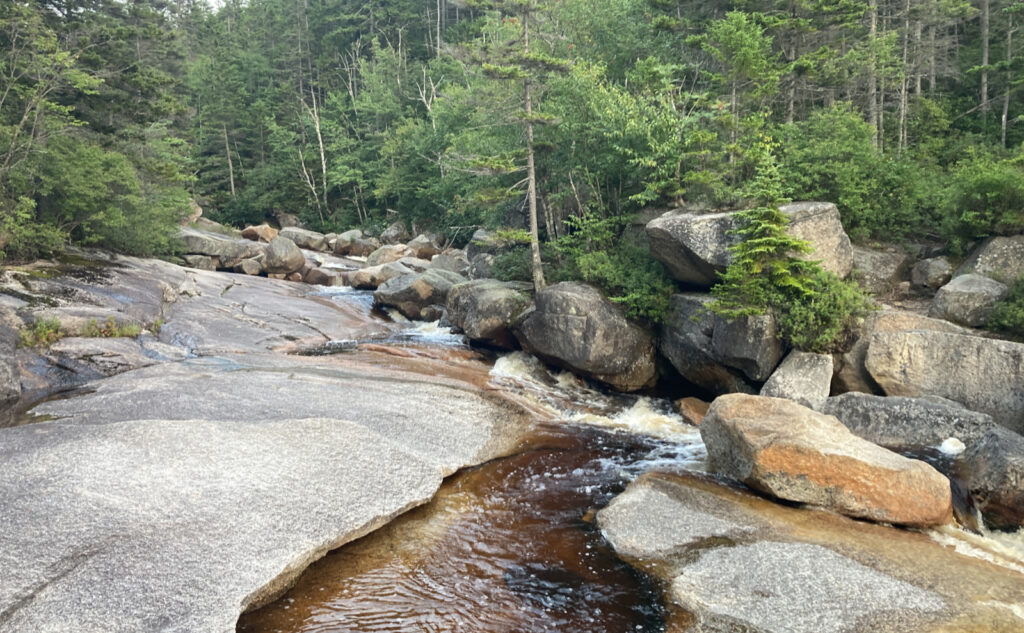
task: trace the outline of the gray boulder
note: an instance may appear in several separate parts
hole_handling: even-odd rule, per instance
[[[260,275],[263,271],[263,262],[265,258],[249,258],[241,261],[234,271],[237,272],[253,276]]]
[[[833,379],[833,393],[853,391],[868,393],[883,393],[868,371],[864,364],[870,342],[874,334],[880,332],[896,332],[910,330],[927,330],[945,332],[970,334],[969,330],[940,319],[929,318],[912,312],[893,309],[886,307],[868,315],[860,327],[855,342],[847,352],[834,355],[835,365],[835,373]]]
[[[303,228],[304,226],[297,214],[295,214],[278,211],[275,214],[278,224],[282,229],[285,228],[294,227]]]
[[[179,231],[179,236],[185,244],[186,252],[190,254],[204,255],[218,258],[221,267],[226,268],[232,267],[242,260],[256,255],[262,250],[260,246],[248,240],[241,238],[235,238],[213,233],[198,230],[183,226]]]
[[[1006,429],[994,427],[964,453],[961,468],[965,481],[977,508],[981,511],[988,526],[1005,530],[1016,530],[1024,526],[1024,437]]]
[[[333,254],[340,256],[363,257],[367,257],[382,246],[376,238],[362,237],[356,237],[349,239],[344,236],[347,234],[343,234],[336,239]]]
[[[563,282],[540,290],[535,297],[535,308],[525,312],[514,325],[515,336],[525,350],[550,363],[567,368],[622,391],[633,391],[652,386],[656,379],[653,344],[650,335],[640,327],[628,321],[620,308],[606,299],[594,288],[580,283]]]
[[[397,244],[395,245],[385,245],[380,247],[367,256],[366,262],[366,266],[375,266],[397,261],[401,259],[412,255],[412,250],[403,244]]]
[[[741,371],[750,379],[757,382],[763,382],[768,378],[781,360],[785,352],[785,348],[777,336],[775,318],[770,314],[742,317],[730,320],[716,315],[712,339],[712,349],[715,358],[723,364]]]
[[[300,248],[317,251],[325,250],[327,241],[325,236],[320,233],[295,227],[286,227],[281,230],[279,235],[292,241]]]
[[[968,258],[957,270],[956,275],[962,275],[971,273],[986,276],[1009,284],[1024,274],[1024,235],[1018,235],[1009,237],[998,236],[989,238],[976,248]]]
[[[659,351],[687,381],[717,394],[740,392],[753,394],[755,390],[741,373],[718,362],[712,350],[712,340],[716,318],[706,307],[712,300],[711,295],[698,293],[683,293],[671,295],[668,315],[660,326]]]
[[[205,255],[190,254],[182,256],[186,267],[193,268],[198,270],[213,271],[217,269],[218,259]]]
[[[493,274],[494,255],[487,253],[480,253],[473,257],[470,262],[469,279],[484,279],[491,278]]]
[[[416,272],[424,272],[432,267],[431,262],[425,259],[418,258],[413,256],[406,256],[396,261],[408,267]]]
[[[859,246],[853,246],[853,256],[854,268],[857,272],[857,280],[864,289],[877,296],[883,296],[891,293],[898,283],[905,280],[912,258],[908,253],[898,248],[872,249]]]
[[[436,241],[424,234],[420,234],[415,238],[409,241],[406,245],[413,251],[413,256],[422,259],[430,260],[434,256],[440,253],[442,249]]]
[[[820,409],[822,413],[835,416],[854,434],[874,443],[898,451],[938,446],[947,438],[956,438],[968,446],[975,444],[985,433],[997,426],[990,415],[969,410],[955,402],[936,397],[920,398],[893,396],[880,396],[851,392],[829,398]]]
[[[385,245],[390,245],[403,244],[409,241],[411,237],[404,222],[399,220],[388,227],[380,236],[381,243]]]
[[[431,259],[431,267],[434,268],[452,271],[462,275],[468,277],[470,267],[469,262],[464,255],[449,253],[442,253],[433,256]]]
[[[467,280],[459,274],[441,270],[427,270],[426,272],[396,277],[385,282],[374,293],[374,300],[377,304],[394,307],[409,319],[421,319],[421,310],[439,304],[444,305],[453,286]]]
[[[918,330],[895,332],[878,332],[872,337],[864,363],[872,377],[888,395],[905,396],[938,396],[958,402],[972,410],[989,414],[999,424],[1017,432],[1024,431],[1024,352],[1024,344],[960,334]]]
[[[268,244],[265,253],[264,268],[267,273],[286,275],[300,270],[306,263],[305,258],[298,246],[291,240],[279,235]]]
[[[16,351],[19,339],[18,331],[0,322],[0,413],[19,399],[21,392],[20,373],[16,359]]]
[[[973,327],[979,327],[986,323],[998,302],[1006,298],[1010,289],[1004,284],[979,274],[966,274],[956,277],[937,291],[929,311],[929,316]]]
[[[530,305],[531,301],[528,296],[518,291],[514,285],[496,280],[475,280],[455,285],[448,294],[447,303],[448,318],[453,325],[461,329],[470,340],[512,350],[517,346],[511,327],[514,320]]]
[[[495,236],[493,232],[482,229],[477,229],[473,234],[465,249],[467,258],[471,263],[479,254],[496,254],[500,249],[499,241]]]
[[[736,244],[739,238],[729,232],[739,227],[735,212],[699,214],[675,209],[648,223],[646,228],[652,255],[665,265],[674,278],[685,283],[702,287],[709,287],[718,281],[718,273],[723,272],[732,259],[730,247]],[[796,237],[809,241],[815,250],[805,257],[810,260],[820,260],[824,268],[842,277],[849,274],[853,266],[853,253],[850,241],[842,227],[837,207],[829,203],[805,202],[785,205],[779,208],[790,218],[790,233]]]
[[[934,290],[939,288],[949,282],[952,277],[953,271],[953,267],[946,257],[941,256],[922,260],[915,264],[911,272],[911,281],[914,286],[929,288]]]
[[[349,278],[350,285],[358,289],[375,289],[389,280],[400,276],[414,274],[413,270],[398,262],[390,262],[390,263],[363,268],[352,273]]]
[[[816,410],[820,409],[828,398],[833,371],[833,358],[829,355],[809,353],[794,350],[787,355],[785,359],[773,373],[760,391],[760,395],[779,398],[785,398]]]
[[[788,400],[740,394],[719,396],[712,404],[699,429],[707,449],[709,470],[730,476],[758,490],[782,499],[821,506],[851,516],[881,522],[920,526],[941,525],[952,520],[952,497],[948,479],[926,463],[906,458],[855,436],[835,418],[819,413]]]

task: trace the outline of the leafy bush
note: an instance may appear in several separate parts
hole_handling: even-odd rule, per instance
[[[27,261],[40,256],[46,256],[61,252],[67,236],[56,227],[48,224],[41,224],[34,221],[35,202],[30,199],[22,197],[14,201],[4,201],[0,193],[0,263],[7,261]]]
[[[55,318],[42,318],[35,321],[32,326],[21,330],[19,333],[19,342],[22,347],[43,347],[48,346],[60,339],[63,335],[61,323]]]
[[[570,232],[556,243],[556,248],[563,260],[564,269],[551,277],[580,279],[601,288],[610,300],[621,305],[628,316],[659,323],[667,313],[670,295],[675,291],[675,286],[660,263],[653,259],[647,249],[636,245],[622,236],[630,220],[629,216],[600,217],[593,211],[581,217],[572,217],[567,223]]]
[[[132,324],[119,325],[113,316],[109,316],[102,325],[93,320],[90,321],[83,330],[81,336],[86,337],[112,338],[123,337],[136,337],[141,333],[141,329],[138,325]]]
[[[1001,332],[1020,340],[1024,340],[1024,274],[1011,285],[1008,297],[997,304],[987,324],[987,328],[994,331]]]
[[[712,311],[728,319],[732,319],[771,312],[777,319],[780,339],[800,350],[823,353],[839,350],[848,342],[849,334],[856,322],[872,308],[868,297],[853,282],[846,282],[826,271],[816,262],[799,259],[796,255],[810,252],[811,248],[807,242],[791,236],[787,231],[789,219],[778,208],[784,201],[779,173],[770,148],[770,139],[765,139],[760,149],[759,163],[752,194],[762,205],[738,214],[744,226],[734,231],[743,238],[732,250],[735,258],[712,291],[716,299],[710,306]]]
[[[956,249],[960,249],[967,241],[995,234],[1012,234],[1024,232],[1024,170],[1013,161],[998,161],[987,155],[975,154],[954,167],[950,173],[944,208],[943,234]]]

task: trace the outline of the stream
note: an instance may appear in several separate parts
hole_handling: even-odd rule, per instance
[[[496,357],[471,351],[463,339],[434,324],[403,323],[385,337],[367,342],[338,342],[317,353],[348,353],[367,348],[400,363],[409,358],[428,359],[419,372],[475,374],[474,381],[525,406],[536,415],[536,429],[515,454],[450,476],[434,499],[374,533],[332,552],[305,571],[293,588],[277,601],[241,617],[236,630],[245,633],[446,631],[599,633],[676,631],[687,616],[666,612],[658,584],[617,559],[594,524],[593,515],[646,470],[703,473],[706,454],[697,429],[685,425],[666,400],[600,392],[569,373],[553,371],[521,351]],[[961,553],[1024,572],[1024,537],[1020,535],[973,534],[952,526],[928,533],[932,539]],[[372,301],[367,293],[339,289],[327,292],[327,299],[360,305],[370,315]],[[449,360],[459,368],[446,369]]]

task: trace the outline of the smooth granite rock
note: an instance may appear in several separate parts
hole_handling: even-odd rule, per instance
[[[885,623],[887,631],[913,622],[925,614],[941,612],[946,605],[939,595],[884,574],[820,545],[763,541],[730,548],[719,548],[705,554],[695,563],[683,569],[672,582],[669,592],[675,602],[696,615],[698,631],[743,631],[747,633],[848,633],[852,624],[875,618]]]
[[[262,250],[260,246],[246,239],[229,237],[215,233],[195,229],[183,226],[179,231],[179,235],[185,245],[187,253],[217,257],[221,267],[228,268],[232,267],[242,260],[254,256]]]
[[[399,262],[389,262],[389,263],[373,266],[366,267],[352,273],[350,277],[350,285],[356,288],[363,289],[375,289],[382,285],[391,279],[405,275],[412,274],[416,272]]]
[[[956,277],[944,286],[938,289],[928,313],[930,318],[938,318],[973,327],[983,326],[989,319],[997,303],[1008,296],[1009,288],[1004,284],[984,276],[976,274],[966,274]]]
[[[371,267],[397,261],[405,257],[409,257],[413,255],[413,251],[403,244],[397,244],[393,245],[385,245],[375,250],[367,256],[366,266]]]
[[[279,230],[269,226],[268,224],[260,224],[262,225],[250,226],[242,230],[242,237],[254,241],[268,243],[278,236]]]
[[[981,275],[1009,284],[1024,274],[1024,234],[1014,236],[997,236],[989,238],[979,245],[956,271],[957,276],[971,273]]]
[[[965,481],[977,508],[981,511],[987,525],[996,529],[1017,530],[1024,527],[1024,436],[1002,428],[993,428],[964,452],[961,470]]]
[[[740,392],[755,393],[755,389],[740,371],[726,366],[718,361],[713,352],[712,341],[716,319],[707,307],[713,298],[707,293],[680,293],[671,296],[668,314],[660,326],[659,351],[686,380],[715,394]]]
[[[865,360],[865,367],[887,395],[906,396],[938,396],[958,402],[969,409],[991,415],[997,423],[1017,432],[1024,431],[1024,344],[955,333],[914,330],[895,332],[878,332],[872,337]]]
[[[386,245],[394,245],[403,244],[409,241],[411,237],[404,222],[400,220],[390,225],[380,236],[380,241]]]
[[[785,348],[777,336],[775,318],[769,314],[739,317],[730,321],[716,314],[712,336],[712,351],[714,356],[721,364],[740,370],[752,381],[763,382],[769,378],[785,354]]]
[[[697,213],[675,209],[649,222],[646,227],[652,255],[664,264],[674,278],[687,284],[702,287],[709,287],[718,281],[718,273],[723,272],[733,257],[729,249],[740,239],[732,231],[739,227],[736,212],[714,213]],[[790,218],[789,232],[796,237],[810,242],[815,251],[805,256],[811,260],[820,260],[825,269],[844,277],[850,273],[853,265],[853,253],[850,241],[842,227],[839,214],[834,204],[817,202],[803,202],[784,205],[779,209]]]
[[[15,354],[19,339],[18,331],[0,322],[0,412],[4,411],[10,405],[17,401],[21,394],[21,386],[20,373],[17,363]]]
[[[290,240],[296,244],[299,248],[317,251],[326,250],[326,237],[320,233],[295,227],[286,227],[280,230],[279,235]]]
[[[788,400],[740,394],[719,396],[712,404],[700,428],[707,449],[709,470],[730,476],[754,488],[783,499],[822,506],[847,515],[881,522],[919,526],[942,525],[952,520],[952,501],[949,480],[924,462],[906,458],[855,436],[834,417],[821,414]]]
[[[604,383],[619,391],[634,391],[654,385],[656,378],[653,343],[649,334],[639,326],[628,321],[620,308],[604,298],[597,289],[580,283],[562,282],[536,292],[535,309],[527,310],[514,325],[514,333],[525,350],[553,364],[567,368]]]
[[[853,254],[854,268],[858,283],[869,292],[877,296],[883,296],[889,294],[896,287],[898,283],[906,279],[912,257],[900,248],[873,249],[860,246],[853,246],[852,250]]]
[[[914,286],[929,288],[935,290],[949,282],[952,277],[953,271],[953,267],[946,257],[941,256],[923,260],[915,264],[911,272],[911,281]]]
[[[949,438],[955,438],[970,446],[996,425],[989,415],[968,410],[958,403],[940,398],[916,398],[893,396],[878,396],[852,392],[829,398],[821,408],[820,412],[837,417],[853,434],[892,450],[917,449],[923,447],[936,447]]]
[[[289,274],[300,270],[306,263],[305,257],[297,245],[289,239],[280,235],[272,240],[267,247],[265,253],[264,268],[266,272],[276,274]]]
[[[381,305],[394,307],[406,317],[412,319],[421,319],[421,310],[433,305],[444,305],[453,286],[466,280],[460,275],[446,270],[427,270],[426,272],[400,276],[389,280],[377,288],[374,294],[374,301]]]
[[[760,391],[760,395],[772,397],[789,399],[815,410],[819,409],[828,398],[833,371],[833,358],[829,355],[804,352],[794,350],[788,354],[784,360],[769,378]]]
[[[449,293],[447,300],[448,317],[452,324],[461,329],[470,340],[507,349],[516,349],[516,341],[511,329],[512,323],[531,304],[530,297],[516,289],[514,284],[492,280],[475,280],[455,285]]]

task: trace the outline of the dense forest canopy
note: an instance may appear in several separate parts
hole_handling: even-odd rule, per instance
[[[1007,0],[747,0],[696,2],[665,0],[221,0],[7,0],[0,9],[0,248],[7,259],[28,258],[71,241],[145,254],[171,252],[173,227],[196,199],[211,218],[233,224],[261,222],[282,212],[298,214],[309,227],[324,231],[382,226],[400,218],[464,242],[478,225],[527,229],[532,188],[543,252],[561,267],[548,275],[588,279],[619,295],[666,283],[652,260],[619,237],[639,210],[684,205],[710,208],[745,206],[762,138],[773,138],[782,193],[789,198],[835,201],[855,240],[935,237],[957,249],[978,236],[1024,230],[1022,57],[1024,4]],[[510,275],[524,262],[507,261]]]

